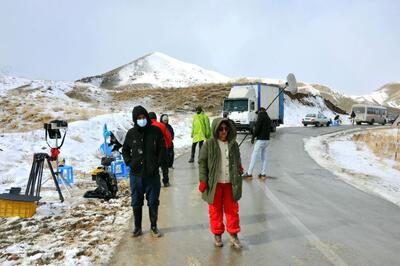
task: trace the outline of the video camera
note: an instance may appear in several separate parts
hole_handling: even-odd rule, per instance
[[[46,131],[46,137],[48,133],[48,135],[50,139],[57,139],[61,138],[61,134],[60,129],[65,129],[68,127],[68,123],[66,121],[62,120],[54,120],[44,124],[44,128]]]

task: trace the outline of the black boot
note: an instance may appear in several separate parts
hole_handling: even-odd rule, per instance
[[[163,177],[162,181],[164,185],[164,187],[168,187],[170,186],[169,181],[169,170],[167,166],[163,167],[162,168]]]
[[[191,156],[188,162],[191,163],[195,162],[194,161],[195,152],[197,143],[193,143],[192,145],[191,152]]]
[[[137,237],[141,235],[142,233],[141,225],[142,223],[142,209],[140,206],[139,208],[135,208],[133,209],[134,219],[134,226],[133,237]]]
[[[151,227],[151,232],[153,237],[160,237],[161,235],[161,234],[157,227],[158,210],[158,206],[151,206],[153,207],[149,207],[149,212]]]

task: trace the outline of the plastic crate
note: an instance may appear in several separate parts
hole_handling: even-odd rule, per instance
[[[36,212],[37,203],[35,202],[17,201],[0,199],[0,217],[14,217],[18,216],[22,218],[27,218],[32,217]]]

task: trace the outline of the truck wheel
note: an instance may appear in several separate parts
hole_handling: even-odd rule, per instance
[[[375,121],[373,118],[369,124],[372,125],[376,122]]]
[[[356,122],[357,125],[361,125],[361,122]]]

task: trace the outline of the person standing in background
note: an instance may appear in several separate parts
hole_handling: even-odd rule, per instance
[[[157,121],[157,116],[155,112],[151,112],[149,113],[149,117],[151,120],[152,124],[160,129],[164,137],[166,149],[169,150],[171,146],[172,140],[170,133],[166,126],[164,124]],[[166,187],[170,186],[169,179],[168,159],[166,163],[161,165],[162,172],[163,176],[162,180],[164,187]]]
[[[196,114],[193,116],[192,127],[192,131],[191,135],[193,144],[192,142],[191,156],[189,160],[189,163],[193,163],[194,161],[195,154],[197,143],[199,143],[199,150],[200,150],[203,144],[203,142],[211,137],[210,122],[208,117],[204,112],[201,106],[197,106],[195,110],[196,110]]]
[[[162,114],[160,118],[160,122],[162,122],[167,128],[170,133],[171,137],[171,147],[167,150],[168,156],[168,166],[169,168],[173,168],[174,158],[174,142],[173,144],[174,136],[174,131],[172,126],[170,125],[169,120],[169,116],[166,114]]]
[[[248,168],[244,175],[245,178],[252,178],[252,174],[255,164],[257,156],[260,154],[261,156],[262,169],[260,175],[259,173],[259,178],[266,180],[267,162],[267,148],[269,144],[270,135],[271,127],[271,122],[270,118],[267,113],[265,108],[261,107],[258,113],[256,124],[252,136],[251,143],[254,144],[255,137],[257,139],[253,150],[250,163]]]

